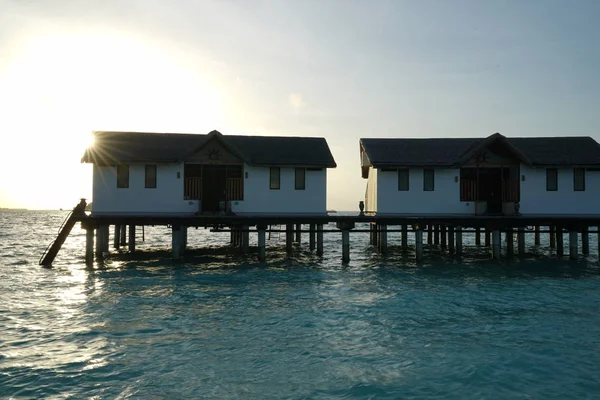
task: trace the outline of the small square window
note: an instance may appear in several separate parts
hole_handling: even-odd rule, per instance
[[[426,191],[434,191],[435,183],[435,178],[434,169],[424,169],[423,190]]]
[[[155,165],[146,165],[145,168],[145,188],[156,188],[157,186],[157,166]]]
[[[409,169],[399,169],[398,172],[398,191],[408,191],[409,189]]]
[[[558,176],[557,169],[555,168],[547,168],[546,171],[546,190],[549,191],[557,191],[558,187]]]
[[[270,189],[273,190],[279,190],[280,188],[280,168],[278,167],[271,167],[270,170]]]
[[[305,175],[306,169],[304,168],[295,168],[295,190],[305,190],[305,181],[306,173]]]
[[[116,168],[117,172],[117,188],[129,188],[129,165],[127,164],[118,164]]]
[[[574,171],[574,191],[585,191],[585,169],[583,168],[574,168],[573,173]]]

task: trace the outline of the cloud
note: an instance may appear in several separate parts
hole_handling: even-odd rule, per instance
[[[298,93],[290,93],[289,97],[289,101],[291,106],[294,110],[300,110],[306,107],[306,103],[303,99],[301,95]]]

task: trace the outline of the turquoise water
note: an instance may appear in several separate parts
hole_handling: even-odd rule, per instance
[[[395,250],[386,259],[369,249],[367,234],[352,234],[352,261],[347,265],[340,264],[341,236],[327,236],[324,258],[314,257],[303,243],[289,261],[285,256],[283,237],[270,237],[267,264],[257,264],[252,256],[226,255],[227,234],[210,234],[207,229],[189,230],[190,245],[209,249],[178,265],[165,258],[170,232],[164,227],[146,228],[146,241],[138,246],[145,256],[135,262],[122,255],[90,270],[82,264],[84,236],[79,229],[70,237],[52,269],[38,268],[37,261],[67,213],[62,212],[0,212],[0,398],[34,398],[157,399],[161,398],[304,399],[396,399],[401,398],[490,399],[600,398],[600,271],[595,245],[589,258],[573,261],[548,256],[545,242],[522,260],[494,262],[487,260],[486,250],[472,248],[471,238],[465,237],[469,256],[460,261],[436,252],[426,255],[426,264],[416,267],[411,256]]]

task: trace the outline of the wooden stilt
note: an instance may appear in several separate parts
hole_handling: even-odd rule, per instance
[[[109,252],[110,232],[110,226],[108,225],[104,225],[103,228],[103,237],[102,250],[105,254]]]
[[[490,247],[491,243],[490,232],[490,230],[486,228],[485,231],[484,237],[485,239],[485,245],[486,247]]]
[[[448,248],[449,254],[454,254],[455,250],[455,231],[453,226],[448,226]]]
[[[348,229],[342,229],[342,260],[345,264],[346,263],[350,261],[350,245],[349,236],[350,230]]]
[[[585,227],[581,234],[582,240],[582,254],[585,255],[589,255],[589,235],[588,231],[589,227]]]
[[[506,239],[506,257],[512,257],[514,253],[514,233],[512,228],[508,228],[506,231],[505,235]]]
[[[481,232],[479,227],[475,228],[475,242],[476,246],[480,246],[481,244]]]
[[[556,227],[554,226],[550,226],[549,229],[549,242],[550,248],[556,248]]]
[[[436,246],[440,244],[440,225],[434,225],[433,236],[434,234],[434,245],[436,245]]]
[[[378,239],[379,247],[379,251],[383,254],[387,254],[387,225],[384,224],[380,224],[378,234],[379,232],[379,241]]]
[[[417,263],[421,263],[423,258],[423,230],[419,227],[418,226],[415,230],[415,249],[416,261]]]
[[[555,228],[556,236],[556,246],[557,256],[562,257],[564,256],[563,237],[563,230],[560,226]]]
[[[430,223],[430,225],[427,225],[426,230],[427,228],[427,243],[430,247],[433,243],[433,227]]]
[[[129,225],[129,251],[131,252],[135,252],[136,240],[136,226],[134,225]]]
[[[182,238],[181,235],[181,226],[179,225],[172,225],[172,259],[175,260],[180,260],[181,258],[181,242]]]
[[[186,225],[182,225],[180,229],[181,240],[180,243],[180,253],[182,257],[184,255],[187,248],[187,240],[188,228]]]
[[[316,237],[315,224],[310,224],[309,227],[309,248],[311,251],[315,249],[316,241]]]
[[[408,249],[408,229],[407,225],[402,225],[401,241],[402,251],[407,251]]]
[[[442,225],[440,231],[440,246],[442,250],[445,250],[447,246],[447,229],[446,225]]]
[[[241,249],[243,254],[248,254],[249,252],[249,226],[244,226],[242,227],[241,238]]]
[[[258,260],[263,263],[266,259],[266,233],[265,235],[266,226],[259,225],[261,226],[257,226],[258,234]]]
[[[323,224],[317,224],[317,255],[321,257],[324,253],[324,247],[323,228]]]
[[[578,232],[574,230],[570,230],[569,233],[569,256],[571,260],[576,260],[578,257]]]
[[[294,225],[292,224],[287,224],[286,227],[286,251],[289,255],[292,251],[293,247],[293,231]]]
[[[462,228],[461,226],[457,226],[455,236],[456,234],[456,254],[459,256],[463,255],[462,254],[463,245],[462,240]]]
[[[517,231],[518,248],[519,256],[521,256],[525,255],[525,236],[524,227],[519,227]]]
[[[295,242],[297,243],[301,243],[301,235],[302,225],[300,224],[296,224],[295,237]]]
[[[96,230],[96,233],[95,254],[98,259],[103,259],[104,246],[104,242],[105,238],[104,229],[105,225],[99,225]]]
[[[500,259],[501,255],[501,242],[500,231],[496,230],[495,229],[492,233],[492,254],[494,259]]]
[[[535,245],[540,245],[540,226],[538,225],[537,224],[534,228],[534,241]]]
[[[86,247],[85,258],[86,266],[90,267],[93,266],[94,256],[94,229],[90,228],[86,229]]]
[[[120,225],[115,225],[114,227],[113,246],[115,249],[119,249],[120,247],[120,239],[121,229]]]
[[[121,231],[120,234],[120,245],[123,246],[127,245],[127,225],[123,224],[119,226]]]
[[[376,224],[372,224],[373,232],[373,241],[372,245],[374,246],[378,246],[379,234],[379,225],[375,223]]]

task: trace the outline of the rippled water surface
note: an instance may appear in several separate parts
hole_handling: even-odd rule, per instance
[[[600,286],[595,234],[592,238],[592,255],[576,262],[549,255],[545,242],[521,260],[490,262],[485,249],[476,249],[465,234],[467,256],[459,261],[432,249],[423,266],[414,266],[411,255],[395,249],[385,258],[370,249],[366,233],[352,233],[352,260],[347,266],[340,263],[341,237],[337,234],[327,234],[324,258],[313,256],[304,242],[290,259],[285,258],[283,236],[270,235],[267,264],[227,251],[228,234],[190,229],[189,245],[204,248],[180,264],[168,259],[169,231],[164,227],[147,228],[137,261],[125,254],[114,255],[104,264],[87,270],[83,263],[84,234],[76,227],[51,269],[37,267],[37,261],[67,213],[0,211],[0,398],[156,398],[323,399],[414,398],[472,399],[527,398],[600,398]],[[398,237],[390,235],[390,243],[398,243]]]

